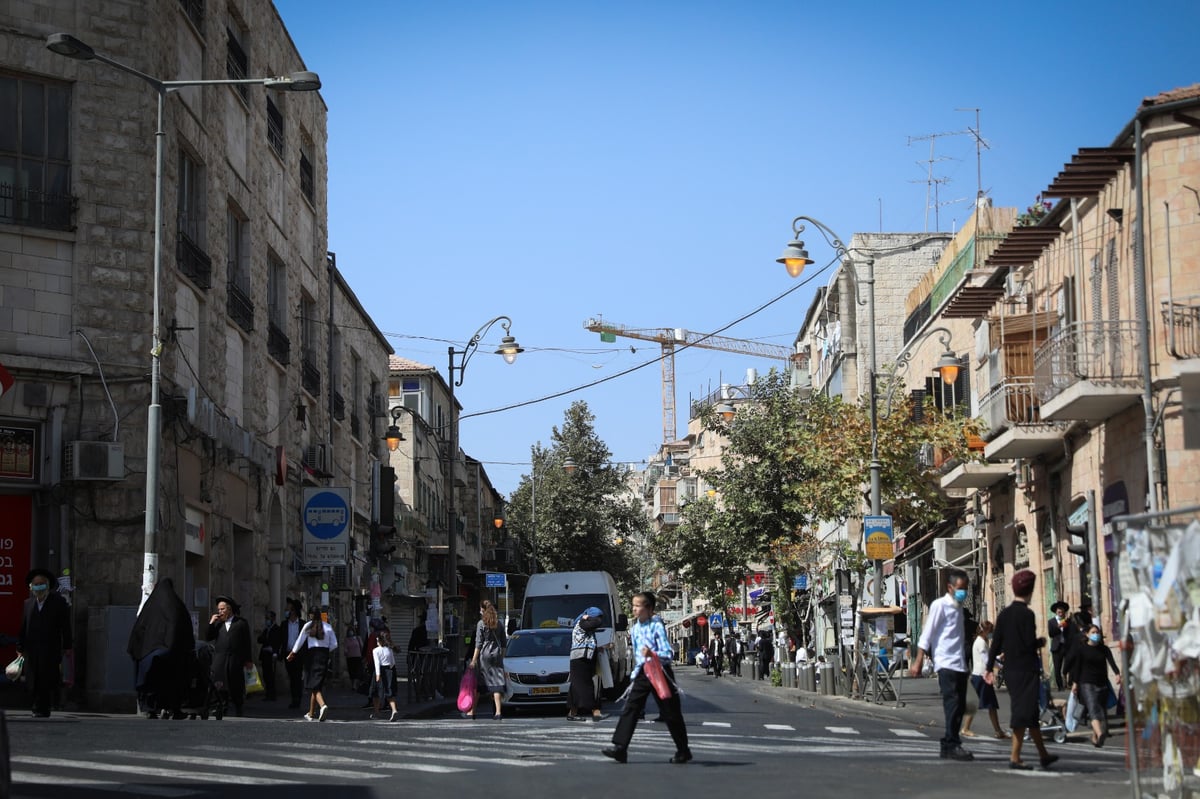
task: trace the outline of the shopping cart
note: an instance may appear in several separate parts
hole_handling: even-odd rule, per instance
[[[1039,685],[1039,691],[1040,727],[1043,737],[1051,737],[1055,742],[1060,744],[1066,742],[1067,734],[1063,712],[1057,703],[1052,698],[1049,678],[1043,676]]]

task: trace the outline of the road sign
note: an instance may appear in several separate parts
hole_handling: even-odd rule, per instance
[[[718,630],[724,626],[724,622],[722,614],[718,612],[719,613],[713,613],[709,615],[709,626]]]
[[[350,505],[350,493],[348,488],[342,487],[314,488],[304,488],[302,518],[305,564],[311,566],[346,565],[349,545]]]
[[[485,586],[489,588],[502,588],[506,587],[506,575],[503,573],[485,573]]]
[[[873,560],[886,560],[892,558],[894,554],[892,517],[888,515],[866,515],[864,519],[864,533],[866,556]]]
[[[808,586],[808,574],[802,574],[794,576],[793,588],[797,590],[806,590]]]

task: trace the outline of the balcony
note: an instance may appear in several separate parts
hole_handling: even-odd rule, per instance
[[[19,188],[7,183],[0,183],[0,222],[41,228],[71,231],[75,229],[74,216],[78,202],[74,196],[66,194],[57,194],[26,188]]]
[[[290,341],[282,329],[274,322],[268,322],[268,349],[269,355],[282,365],[288,365],[290,361]]]
[[[230,281],[227,286],[227,311],[231,319],[246,332],[254,332],[254,305],[248,294],[244,291],[234,282]]]
[[[985,489],[1009,477],[1013,467],[1008,463],[990,463],[964,462],[957,465],[941,478],[940,485],[943,490],[960,489]]]
[[[321,388],[321,373],[315,362],[310,354],[306,353],[302,359],[302,387],[310,394],[314,396],[319,396]]]
[[[1200,297],[1191,297],[1162,303],[1162,312],[1167,335],[1167,348],[1169,353],[1176,358],[1191,358],[1200,357]]]
[[[1137,351],[1137,324],[1132,321],[1078,322],[1065,326],[1035,352],[1035,388],[1043,420],[1100,422],[1139,402],[1142,380],[1138,374]]]
[[[1042,421],[1033,377],[1004,377],[980,400],[980,414],[987,429],[986,436],[989,440],[984,449],[984,457],[991,462],[1021,458],[1033,458],[1062,447],[1063,424]]]
[[[176,257],[178,270],[200,289],[211,289],[212,275],[212,262],[211,258],[198,243],[182,231],[177,234],[177,248]]]

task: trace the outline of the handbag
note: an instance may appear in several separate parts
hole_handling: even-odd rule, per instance
[[[246,695],[256,694],[265,690],[257,666],[253,665],[244,668],[245,690]]]
[[[1105,698],[1105,705],[1108,710],[1112,710],[1118,707],[1119,701],[1118,694],[1114,688],[1111,680],[1108,680],[1107,691]]]
[[[460,687],[457,702],[457,706],[458,710],[464,713],[468,713],[472,711],[474,707],[477,683],[476,669],[467,669],[464,673],[460,683]]]
[[[643,670],[653,689],[657,698],[661,700],[666,700],[670,698],[671,692],[663,667],[656,653],[652,653],[643,663]]]
[[[16,681],[22,678],[25,659],[23,655],[19,655],[6,666],[5,673],[7,678],[11,681]]]

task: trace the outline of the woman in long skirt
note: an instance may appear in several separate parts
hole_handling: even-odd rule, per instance
[[[304,650],[305,665],[304,678],[305,688],[310,691],[310,708],[303,718],[307,721],[325,721],[328,710],[323,694],[324,683],[329,673],[331,651],[336,650],[338,644],[336,634],[331,625],[323,621],[320,611],[313,608],[309,615],[309,620],[300,631],[293,648],[287,657],[288,662],[294,660],[300,651]]]

